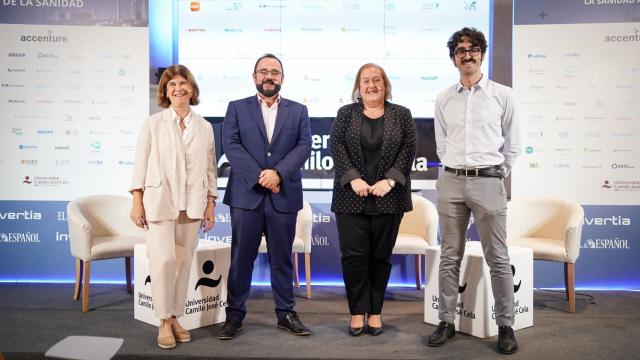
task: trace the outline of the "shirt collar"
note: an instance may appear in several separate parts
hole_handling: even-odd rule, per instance
[[[192,119],[191,114],[192,114],[191,109],[188,114],[185,117],[183,121],[186,129],[187,126],[188,128],[190,124]],[[173,108],[171,106],[170,108],[172,116],[172,117],[176,124],[179,125],[180,119],[180,118]]]
[[[488,81],[488,79],[483,73],[481,78],[476,84],[472,86],[471,91],[475,88],[484,89],[487,87]],[[464,88],[460,81],[457,83],[456,90],[459,94]]]
[[[264,104],[266,107],[266,104],[262,97],[261,97],[259,93],[256,94],[259,104]],[[278,94],[276,99],[274,103],[276,105],[280,103],[281,99],[281,98],[280,94]]]

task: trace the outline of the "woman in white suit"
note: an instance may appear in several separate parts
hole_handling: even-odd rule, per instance
[[[165,70],[159,83],[157,101],[165,110],[152,115],[145,121],[139,134],[136,150],[133,178],[130,191],[133,195],[133,205],[130,216],[136,225],[146,230],[147,253],[149,261],[149,269],[155,314],[160,320],[158,346],[164,349],[173,349],[177,342],[190,342],[190,333],[178,323],[177,318],[184,314],[189,273],[198,238],[199,227],[203,227],[206,232],[214,226],[214,209],[217,196],[216,161],[212,125],[190,109],[199,103],[199,89],[191,72],[184,65],[172,65]]]

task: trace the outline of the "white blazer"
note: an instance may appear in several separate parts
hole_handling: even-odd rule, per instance
[[[166,109],[152,115],[145,120],[138,137],[130,192],[137,189],[143,189],[143,203],[147,221],[161,221],[177,219],[179,211],[178,206],[178,175],[176,171],[176,157],[181,143],[179,137],[181,136],[172,117],[171,109]],[[211,124],[191,110],[192,128],[185,143],[186,153],[185,159],[186,171],[186,208],[187,216],[192,219],[202,219],[207,205],[207,196],[217,197],[216,159],[213,132]]]

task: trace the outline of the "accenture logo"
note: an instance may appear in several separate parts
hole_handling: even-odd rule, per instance
[[[640,42],[640,29],[635,28],[632,33],[631,32],[624,34],[613,34],[605,35],[604,37],[604,41],[605,43],[612,42]]]
[[[66,43],[70,39],[65,35],[54,35],[52,30],[48,30],[46,35],[42,35],[32,34],[20,35],[20,42],[28,42],[49,43]]]

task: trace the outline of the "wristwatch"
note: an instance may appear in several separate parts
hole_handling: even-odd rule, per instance
[[[394,188],[396,184],[395,180],[391,179],[387,178],[389,179],[386,179],[386,181],[390,187],[390,188]]]

